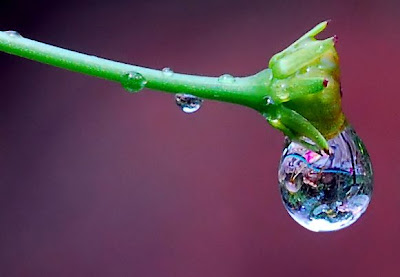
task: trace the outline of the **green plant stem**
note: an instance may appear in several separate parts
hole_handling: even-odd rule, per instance
[[[131,92],[135,92],[145,87],[171,93],[186,93],[202,98],[234,103],[250,107],[262,114],[273,127],[281,131],[291,139],[296,141],[315,151],[322,150],[328,153],[328,146],[327,139],[334,137],[341,131],[346,124],[346,120],[341,108],[339,69],[334,37],[323,40],[318,40],[314,37],[326,28],[328,22],[324,21],[316,26],[291,45],[281,52],[274,55],[269,62],[269,67],[252,76],[235,78],[231,76],[209,77],[174,73],[170,71],[157,70],[113,61],[64,49],[24,38],[17,33],[12,31],[0,32],[0,51],[69,70],[117,82]],[[304,138],[311,140],[313,145],[305,142]]]
[[[68,50],[14,35],[7,32],[0,32],[0,50],[7,53],[54,66],[124,84],[128,73],[132,72],[141,74],[147,82],[144,87],[152,89],[173,93],[188,93],[203,98],[221,101],[241,104],[259,110],[264,104],[264,100],[270,80],[270,70],[266,69],[255,75],[247,77],[235,78],[233,82],[225,82],[221,81],[216,77],[208,77],[174,73],[170,77],[160,70],[156,70],[109,60]],[[258,78],[257,82],[253,81]]]

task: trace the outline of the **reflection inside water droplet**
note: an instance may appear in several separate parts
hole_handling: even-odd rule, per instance
[[[320,155],[307,149],[303,146],[295,142],[289,142],[285,148],[282,155],[278,175],[281,194],[285,207],[293,219],[304,227],[312,231],[332,231],[344,228],[355,222],[365,211],[370,201],[373,188],[373,174],[370,159],[365,146],[351,127],[347,128],[334,138],[328,141],[332,155]]]
[[[140,73],[134,72],[128,72],[123,75],[123,80],[121,83],[124,88],[128,91],[132,93],[137,92],[143,89],[147,83],[147,81]]]
[[[175,98],[176,103],[181,110],[186,113],[191,113],[195,112],[200,109],[201,105],[202,105],[203,101],[202,99],[192,95],[188,94],[177,94],[176,93]]]

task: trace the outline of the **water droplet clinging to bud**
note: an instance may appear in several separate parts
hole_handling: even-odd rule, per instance
[[[316,153],[295,142],[289,142],[283,151],[278,174],[280,189],[284,205],[291,217],[302,226],[312,231],[333,231],[347,227],[356,221],[365,211],[371,199],[373,188],[373,174],[370,159],[365,146],[351,127],[347,128],[334,138],[328,141],[330,148],[330,155]]]

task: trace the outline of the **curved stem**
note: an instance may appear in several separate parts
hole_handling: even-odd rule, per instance
[[[255,75],[247,77],[226,78],[208,77],[174,73],[137,66],[109,60],[68,50],[32,40],[24,38],[17,33],[12,31],[8,32],[0,32],[0,51],[69,70],[117,82],[124,85],[129,81],[129,77],[133,74],[140,74],[144,79],[143,85],[148,88],[173,93],[188,93],[199,97],[221,101],[241,104],[259,110],[267,93],[267,88],[269,85],[271,73],[269,69],[262,71]],[[256,78],[258,82],[254,82]]]

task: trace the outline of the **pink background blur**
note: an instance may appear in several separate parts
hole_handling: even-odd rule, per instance
[[[27,1],[2,1],[0,12],[0,30],[16,29],[27,37],[87,53],[155,68],[170,67],[175,71],[217,76],[225,72],[240,76],[254,73],[266,67],[268,59],[323,19],[334,19],[322,37],[339,35],[338,50],[341,58],[344,110],[369,150],[375,170],[375,188],[373,200],[366,214],[350,228],[332,233],[313,233],[302,228],[291,219],[283,207],[277,185],[277,168],[284,136],[272,128],[254,111],[239,106],[207,101],[200,111],[187,116],[175,106],[172,96],[147,90],[131,96],[117,84],[57,69],[0,53],[1,73],[0,136],[0,276],[58,277],[103,276],[165,277],[352,276],[399,276],[400,223],[399,146],[400,1],[265,1],[192,0],[188,1]]]

